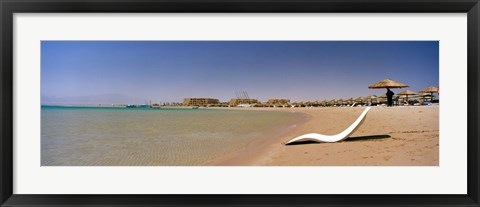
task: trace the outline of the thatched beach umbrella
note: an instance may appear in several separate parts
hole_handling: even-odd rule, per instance
[[[333,106],[336,104],[336,99],[333,99],[329,101],[330,105]]]
[[[401,88],[410,87],[406,85],[398,82],[394,80],[389,79],[385,79],[369,86],[367,87],[371,89],[388,88]]]
[[[420,98],[424,101],[428,100],[426,99],[433,96],[429,93],[423,93],[420,91],[418,95],[416,96],[418,97],[422,97]]]
[[[398,82],[394,80],[390,79],[385,79],[369,86],[367,87],[371,89],[375,89],[386,88],[387,90],[387,91],[391,88],[401,88],[410,87],[406,85]]]
[[[397,94],[400,95],[404,95],[406,98],[406,102],[408,102],[408,96],[411,95],[417,95],[417,93],[413,91],[409,90],[404,90],[406,91],[403,91]]]
[[[374,95],[370,95],[372,96],[365,97],[370,101],[370,103],[374,104],[372,103],[377,103],[378,102],[377,98],[378,100],[378,97]]]
[[[355,101],[361,104],[365,103],[364,102],[364,98],[363,97],[359,97],[355,99]]]
[[[430,93],[432,97],[431,98],[432,103],[433,101],[433,93],[438,93],[438,88],[433,86],[429,86],[431,87],[426,88],[420,91],[423,93]]]
[[[353,103],[354,99],[352,98],[350,98],[346,100],[348,105],[354,104]]]
[[[338,101],[337,101],[339,105],[343,105],[344,104],[344,100],[342,99],[338,99]]]
[[[366,101],[365,102],[369,103],[367,102],[371,102],[371,100],[370,96],[366,96],[362,98]]]
[[[386,103],[387,102],[387,98],[386,94],[384,94],[378,97],[378,98],[381,104],[382,103]]]

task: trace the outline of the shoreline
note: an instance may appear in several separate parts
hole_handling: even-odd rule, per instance
[[[308,114],[299,112],[293,112],[296,113],[301,113],[300,117],[302,116],[298,122],[290,124],[281,130],[277,130],[267,133],[264,139],[262,139],[249,143],[247,148],[238,150],[234,152],[230,153],[224,157],[218,158],[207,162],[206,166],[251,166],[260,165],[257,163],[261,163],[262,158],[265,157],[265,154],[270,154],[272,151],[272,147],[278,143],[278,138],[281,137],[281,138],[286,137],[291,133],[295,131],[298,127],[304,124],[313,118]],[[262,110],[263,111],[268,111],[285,112],[289,113],[291,111],[269,110]],[[250,110],[242,108],[238,110]],[[237,108],[231,108],[231,110],[235,110]],[[253,110],[261,110],[254,108]]]

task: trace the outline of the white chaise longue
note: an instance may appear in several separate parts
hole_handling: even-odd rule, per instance
[[[285,144],[290,144],[290,143],[307,141],[324,142],[336,142],[341,141],[346,139],[360,126],[367,114],[371,107],[367,107],[362,113],[356,120],[355,122],[342,132],[338,134],[334,135],[326,135],[315,133],[311,133],[302,135],[292,139]]]

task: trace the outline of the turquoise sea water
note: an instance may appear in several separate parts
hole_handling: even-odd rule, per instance
[[[273,136],[277,132],[301,121],[305,116],[299,113],[283,112],[219,109],[168,109],[132,108],[82,107],[42,106],[41,111],[41,166],[180,166],[203,165],[213,160],[242,149],[259,140]]]

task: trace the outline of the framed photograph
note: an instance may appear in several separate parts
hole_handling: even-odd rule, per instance
[[[478,125],[479,0],[387,1],[255,1],[115,1],[66,1],[62,0],[16,1],[1,0],[1,117],[1,206],[173,206],[274,206],[318,206],[417,205],[479,206]]]

